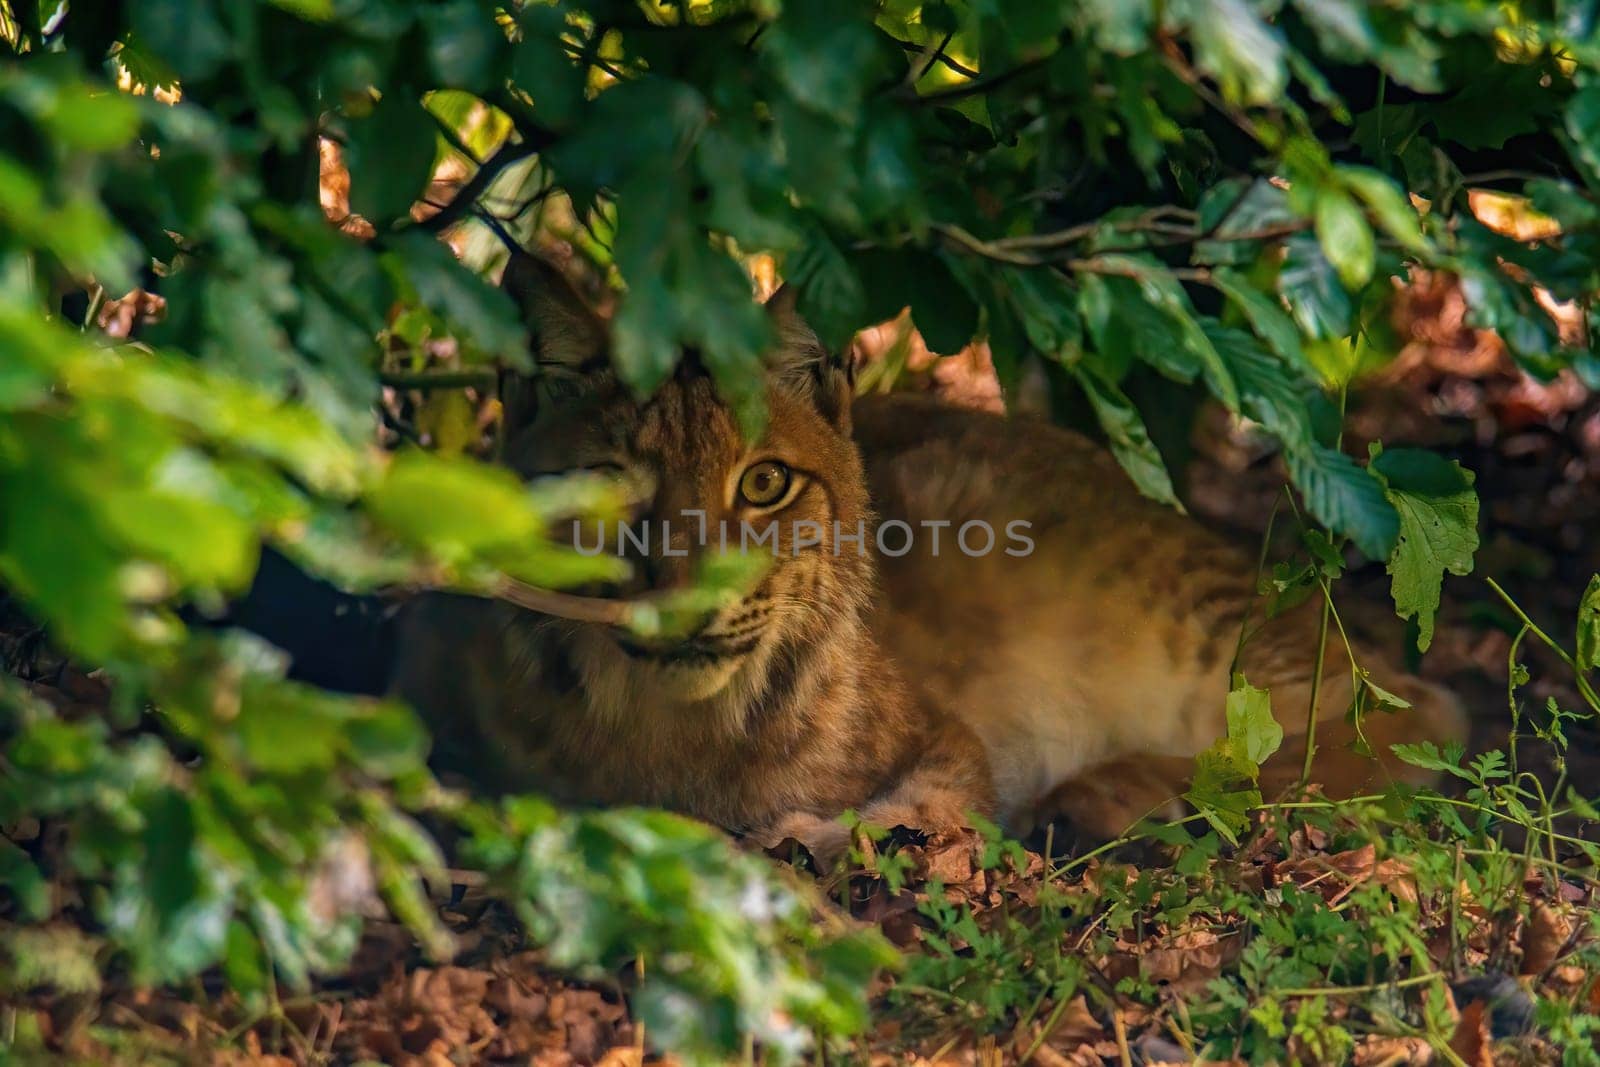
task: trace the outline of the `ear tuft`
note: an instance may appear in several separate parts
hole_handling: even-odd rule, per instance
[[[501,286],[516,302],[537,340],[537,362],[577,370],[587,370],[605,357],[606,326],[577,291],[564,273],[542,257],[524,252],[514,252],[502,275]]]
[[[848,432],[853,383],[848,365],[828,353],[814,332],[799,314],[797,307],[798,293],[794,286],[785,283],[770,297],[765,306],[774,328],[776,343],[768,364],[773,382],[781,388],[811,396],[825,417]]]

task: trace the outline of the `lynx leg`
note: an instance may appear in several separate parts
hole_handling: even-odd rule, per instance
[[[1311,780],[1322,785],[1329,796],[1342,799],[1395,782],[1421,786],[1436,784],[1440,774],[1404,763],[1393,754],[1391,745],[1427,740],[1441,746],[1453,741],[1465,742],[1469,733],[1466,715],[1458,699],[1442,686],[1407,675],[1382,679],[1381,684],[1412,706],[1394,711],[1378,710],[1366,712],[1358,726],[1343,714],[1348,703],[1348,685],[1341,686],[1337,702],[1326,689],[1319,716]],[[1262,770],[1262,793],[1269,798],[1298,781],[1303,764],[1306,740],[1303,720],[1294,727],[1285,721],[1287,714],[1304,714],[1304,703],[1297,709],[1287,704],[1278,713],[1279,721],[1294,732]],[[1364,742],[1371,755],[1357,751],[1358,740]]]
[[[1115,839],[1144,817],[1172,818],[1180,814],[1181,798],[1194,765],[1192,759],[1165,756],[1124,756],[1098,764],[1076,777],[1057,786],[1034,804],[1029,814],[1014,818],[1008,829],[1019,836],[1060,817],[1089,835],[1104,840]]]
[[[950,720],[936,726],[918,760],[892,786],[863,804],[857,813],[863,821],[888,828],[904,827],[935,837],[956,832],[970,825],[969,812],[988,817],[994,814],[995,798],[984,752],[976,737],[962,724]],[[836,816],[832,818],[806,812],[793,812],[749,835],[758,843],[769,848],[790,836],[805,845],[820,865],[831,866],[850,844],[849,833]]]
[[[1374,711],[1364,715],[1358,734],[1374,755],[1363,755],[1354,748],[1359,729],[1343,716],[1349,689],[1347,672],[1342,682],[1325,683],[1312,777],[1332,798],[1348,797],[1398,781],[1417,786],[1434,784],[1440,775],[1402,762],[1390,751],[1393,744],[1429,740],[1440,745],[1467,737],[1466,717],[1456,697],[1444,688],[1411,676],[1384,679],[1382,684],[1413,706],[1396,712]],[[1172,818],[1181,813],[1181,797],[1194,770],[1192,758],[1130,755],[1107,761],[1060,785],[1040,799],[1026,816],[1014,819],[1011,831],[1021,835],[1056,818],[1065,818],[1087,834],[1106,840],[1118,837],[1143,817]],[[1263,796],[1271,799],[1299,781],[1306,746],[1303,717],[1310,686],[1288,686],[1273,693],[1276,717],[1287,731],[1294,731],[1262,769],[1260,785]]]

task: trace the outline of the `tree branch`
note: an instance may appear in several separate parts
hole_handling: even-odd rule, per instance
[[[1023,62],[1012,68],[989,77],[980,76],[969,82],[916,96],[917,102],[923,104],[936,104],[947,103],[988,92],[1042,67],[1048,56],[1043,56]]]
[[[492,369],[477,370],[406,372],[379,373],[379,383],[392,388],[427,390],[473,387],[482,389],[493,388],[497,382],[497,372]]]
[[[964,65],[946,55],[944,51],[954,34],[950,34],[945,37],[942,43],[938,45],[929,61],[917,74],[916,81],[925,75],[934,63],[939,63],[957,74],[970,79],[980,78],[980,72]],[[927,55],[927,46],[910,41],[893,38],[904,51],[920,55]]]
[[[549,144],[550,139],[539,137],[529,137],[527,131],[522,131],[524,139],[520,141],[507,141],[487,160],[478,169],[468,181],[462,184],[450,202],[433,215],[415,225],[421,229],[434,233],[440,232],[465,218],[478,199],[501,173],[514,164],[535,155]]]

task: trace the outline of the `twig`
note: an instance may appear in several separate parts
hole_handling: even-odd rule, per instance
[[[437,390],[473,387],[483,389],[492,389],[498,381],[497,372],[492,369],[474,370],[406,372],[385,372],[378,375],[381,385],[399,389]]]
[[[1015,67],[989,77],[979,76],[968,82],[917,96],[917,102],[924,104],[935,104],[946,103],[984,93],[1008,83],[1041,67],[1048,57],[1039,57],[1019,64]]]
[[[944,54],[944,50],[953,38],[953,33],[947,35],[914,81],[924,76],[934,63],[938,63],[958,74],[969,79],[976,79],[980,77],[980,72],[964,65]],[[896,39],[901,48],[909,53],[926,54],[926,46],[911,41]]]
[[[481,165],[468,181],[462,184],[450,203],[433,215],[414,225],[429,232],[438,233],[461,220],[498,176],[512,165],[538,153],[545,145],[543,138],[530,138],[525,133],[522,141],[507,141],[487,160]]]
[[[494,583],[488,595],[534,612],[576,621],[625,626],[634,620],[638,606],[634,601],[580,596],[536,587],[508,577],[503,577]]]
[[[1064,268],[1082,273],[1089,273],[1138,279],[1142,276],[1142,272],[1134,267],[1090,257],[1086,259],[1068,259],[1063,264]],[[1204,283],[1211,279],[1211,271],[1201,268],[1164,267],[1167,273],[1180,280]]]
[[[1034,254],[1014,252],[996,243],[979,238],[957,225],[946,223],[934,223],[932,229],[947,241],[960,248],[987,258],[1020,266],[1043,266],[1048,261]]]
[[[427,112],[433,119],[439,131],[453,149],[470,161],[476,168],[481,168],[483,162],[470,149],[461,138],[456,130],[437,115],[431,111]]]
[[[1113,1006],[1111,1013],[1114,1033],[1122,1067],[1133,1067],[1133,1060],[1129,1046],[1125,1022],[1120,1009]]]

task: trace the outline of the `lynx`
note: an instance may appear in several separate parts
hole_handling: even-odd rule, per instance
[[[606,327],[556,270],[534,257],[516,257],[503,282],[535,326],[544,385],[526,415],[510,415],[505,461],[528,480],[581,469],[605,471],[635,487],[642,520],[673,532],[634,555],[635,591],[681,587],[704,550],[696,529],[764,522],[777,531],[770,565],[755,591],[676,640],[653,642],[608,626],[534,614],[503,603],[435,595],[416,604],[403,624],[397,688],[434,723],[443,759],[487,788],[540,790],[574,803],[664,805],[769,844],[793,836],[823,854],[843,844],[842,811],[938,835],[982,814],[1013,830],[1062,814],[1087,833],[1108,838],[1182,794],[1196,754],[1225,732],[1224,705],[1239,636],[1255,595],[1255,556],[1137,492],[1110,457],[1086,438],[1048,423],[947,407],[918,396],[853,400],[850,376],[801,321],[786,290],[767,303],[777,343],[768,361],[768,426],[761,440],[749,443],[693,353],[649,400],[635,399],[609,368]],[[1301,609],[1273,621],[1246,644],[1236,667],[1294,720],[1309,701],[1317,643],[1315,610]],[[1353,687],[1343,648],[1328,651],[1315,779],[1341,794],[1388,775],[1417,782],[1417,768],[1351,752],[1352,728],[1340,719]],[[1393,669],[1374,675],[1413,708],[1365,719],[1363,740],[1381,756],[1395,740],[1462,736],[1462,712],[1447,691]],[[1305,738],[1291,736],[1262,772],[1265,790],[1288,784],[1299,773]]]

